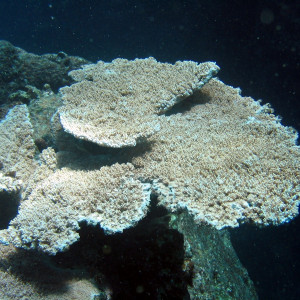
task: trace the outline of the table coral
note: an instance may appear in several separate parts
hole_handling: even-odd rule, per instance
[[[272,113],[268,105],[262,106],[256,101],[249,97],[242,97],[239,90],[228,86],[216,79],[212,79],[199,93],[189,100],[190,107],[182,113],[160,117],[161,130],[150,138],[151,150],[145,152],[138,156],[133,155],[132,163],[136,166],[137,175],[146,180],[153,182],[152,188],[157,193],[162,204],[173,211],[183,207],[187,208],[197,222],[209,223],[219,229],[227,226],[234,227],[238,226],[240,221],[252,221],[258,224],[278,224],[289,221],[298,214],[299,196],[300,150],[296,145],[297,133],[294,129],[282,126],[279,119]]]
[[[8,229],[3,231],[0,238],[2,243],[10,242],[19,247],[36,248],[51,254],[65,250],[79,238],[79,223],[83,221],[100,226],[108,233],[120,232],[132,226],[147,214],[151,193],[157,194],[159,203],[172,211],[186,208],[197,223],[209,224],[218,229],[238,226],[240,222],[251,222],[264,225],[286,223],[298,214],[299,196],[300,150],[296,143],[298,135],[294,129],[281,125],[279,118],[275,116],[269,105],[263,105],[249,97],[242,97],[239,90],[226,85],[217,79],[210,79],[219,69],[214,63],[177,62],[173,65],[158,63],[153,58],[131,61],[119,59],[109,63],[99,62],[95,65],[89,65],[70,74],[79,82],[61,89],[65,103],[59,112],[63,128],[81,139],[86,139],[97,144],[113,147],[129,146],[116,154],[116,159],[126,163],[103,166],[94,168],[81,166],[80,170],[71,163],[68,168],[61,168],[56,163],[56,155],[52,149],[44,150],[40,157],[40,165],[26,182],[28,186],[23,195],[25,199],[20,206],[18,216],[12,220]],[[30,147],[28,152],[18,153],[20,157],[32,156]],[[23,133],[11,127],[15,135]],[[82,161],[88,161],[85,156]]]
[[[126,228],[131,227],[145,215],[150,201],[150,185],[141,182],[133,178],[133,166],[129,164],[116,164],[110,167],[104,167],[99,170],[91,171],[77,171],[64,168],[56,171],[38,183],[26,200],[20,206],[18,216],[11,221],[8,231],[9,235],[8,241],[17,246],[29,249],[38,249],[51,254],[68,249],[69,246],[79,239],[79,222],[85,221],[90,224],[99,225],[108,233],[122,232]]]
[[[5,119],[0,122],[0,160],[2,164],[1,172],[5,175],[25,182],[35,169],[37,164],[34,160],[35,150],[36,150],[33,138],[33,129],[30,121],[28,109],[26,105],[17,105],[9,111]],[[4,180],[4,177],[0,177]],[[0,180],[0,186],[2,181]]]
[[[123,59],[117,59],[110,63],[99,62],[92,65],[86,65],[81,69],[70,72],[71,77],[79,82],[69,87],[65,87],[60,90],[63,96],[64,104],[60,111],[60,120],[65,130],[78,138],[88,140],[103,146],[114,147],[118,148],[128,146],[134,146],[138,142],[150,136],[161,128],[157,115],[163,113],[179,102],[183,100],[200,88],[218,72],[219,68],[216,64],[209,62],[200,64],[190,61],[179,61],[174,64],[160,63],[152,58],[130,61]]]

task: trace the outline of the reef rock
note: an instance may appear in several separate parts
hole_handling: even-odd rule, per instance
[[[45,85],[50,86],[53,91],[57,91],[59,87],[72,83],[72,79],[68,76],[68,72],[78,68],[82,65],[89,62],[81,57],[69,56],[65,52],[60,52],[56,54],[50,54],[38,55],[26,52],[25,50],[15,47],[10,43],[6,41],[0,40],[0,104],[6,103],[9,101],[27,103],[32,97],[32,87],[42,89]]]

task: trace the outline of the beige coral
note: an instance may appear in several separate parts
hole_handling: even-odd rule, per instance
[[[37,185],[39,183],[43,180],[50,176],[57,168],[57,161],[56,154],[53,148],[49,147],[42,151],[38,157],[39,161],[39,164],[34,171],[31,176],[27,179],[27,183],[25,187],[22,189],[21,198],[23,199],[27,199],[29,195],[30,195],[32,191]]]
[[[219,68],[216,64],[209,62],[200,64],[190,61],[179,61],[174,64],[160,63],[153,58],[131,60],[117,59],[110,63],[99,62],[93,65],[86,65],[81,69],[70,72],[71,76],[79,82],[69,87],[65,87],[61,89],[64,105],[60,110],[60,121],[65,130],[78,138],[88,140],[103,146],[114,147],[134,146],[138,142],[150,136],[161,128],[157,115],[163,113],[199,89],[218,72]]]
[[[73,155],[66,154],[69,158],[64,164],[70,168],[58,169],[56,157],[65,157],[52,149],[44,150],[40,157],[40,164],[28,181],[28,185],[22,196],[27,199],[20,204],[19,214],[10,224],[9,229],[2,232],[0,238],[2,243],[12,242],[16,246],[27,248],[36,248],[51,254],[65,250],[78,239],[79,223],[83,221],[100,226],[108,233],[120,232],[132,226],[147,214],[151,190],[158,195],[159,203],[173,211],[186,207],[197,222],[209,224],[219,229],[227,226],[234,227],[241,222],[250,221],[262,225],[277,224],[288,221],[297,215],[299,202],[300,148],[296,145],[297,133],[291,128],[283,126],[267,104],[263,106],[249,97],[242,97],[239,90],[228,86],[216,79],[208,80],[218,69],[214,63],[198,64],[191,62],[179,62],[174,65],[157,63],[153,58],[142,60],[129,61],[119,59],[110,64],[100,62],[96,65],[89,65],[78,71],[73,71],[72,76],[79,82],[62,90],[65,103],[60,112],[60,120],[68,132],[68,125],[75,136],[108,146],[117,147],[134,144],[143,137],[135,147],[128,147],[118,154],[121,160],[131,162],[97,168],[103,164],[105,158],[93,157],[83,157],[80,163],[72,163]],[[181,107],[170,111],[179,100]],[[33,147],[28,147],[31,157]],[[10,124],[9,130],[17,129]]]
[[[79,238],[78,230],[80,222],[84,221],[94,225],[99,225],[108,233],[121,232],[125,229],[132,226],[145,215],[150,199],[150,185],[142,183],[133,178],[133,166],[129,164],[120,165],[116,164],[110,167],[105,167],[95,171],[76,171],[64,168],[53,173],[38,184],[26,200],[20,206],[18,216],[11,221],[8,232],[2,231],[2,244],[6,240],[18,247],[39,249],[50,254],[65,250]]]
[[[184,112],[169,116],[160,116],[161,130],[150,138],[151,147],[140,155],[133,158],[132,162],[137,166],[138,176],[144,179],[153,181],[153,189],[158,194],[160,202],[172,211],[185,206],[194,217],[196,221],[208,223],[220,229],[226,226],[237,227],[239,221],[250,220],[258,224],[277,224],[288,221],[298,214],[300,187],[299,183],[300,167],[300,154],[299,147],[295,143],[298,135],[295,130],[281,125],[279,119],[274,116],[267,105],[263,106],[249,97],[241,97],[238,89],[227,86],[220,81],[212,79],[198,94],[189,99],[189,105]]]
[[[17,179],[25,181],[35,169],[37,165],[33,158],[35,154],[35,145],[33,139],[33,130],[30,121],[28,109],[26,105],[17,105],[9,111],[5,119],[0,122],[0,161],[3,166],[1,172],[6,173],[13,174]]]
[[[51,264],[44,256],[24,251],[20,251],[11,245],[5,246],[0,244],[0,300],[7,300],[27,299],[34,300],[71,300],[94,299],[94,296],[102,293],[96,286],[94,282],[87,273],[82,270],[61,268],[56,265]],[[22,275],[22,274],[26,274],[26,281]]]
[[[0,173],[0,194],[1,192],[8,193],[16,193],[20,191],[22,187],[22,181],[11,177],[12,176],[4,176],[6,175],[1,172]]]

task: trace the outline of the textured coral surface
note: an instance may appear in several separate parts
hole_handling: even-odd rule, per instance
[[[169,109],[176,103],[181,101],[203,86],[210,78],[218,72],[219,68],[216,64],[210,62],[200,64],[190,61],[179,61],[174,64],[160,63],[152,58],[130,61],[123,59],[117,59],[110,63],[99,62],[93,65],[86,65],[81,69],[70,72],[71,77],[80,82],[60,90],[63,95],[64,105],[60,110],[60,120],[65,130],[78,138],[88,140],[104,146],[115,147],[133,146],[141,139],[149,136],[160,129],[158,115]]]
[[[200,92],[189,99],[185,108],[179,113],[161,117],[161,130],[150,138],[151,149],[146,151],[141,156],[133,156],[133,162],[137,167],[137,173],[145,179],[153,181],[153,188],[159,194],[159,198],[162,204],[173,210],[186,206],[197,222],[205,222],[220,228],[227,226],[235,227],[239,225],[238,221],[252,221],[258,224],[277,224],[288,221],[298,214],[299,195],[300,153],[299,148],[296,144],[297,134],[294,129],[282,126],[278,118],[271,113],[269,106],[262,106],[249,97],[240,97],[239,90],[227,86],[218,80],[212,79]]]
[[[100,292],[91,278],[89,278],[87,273],[82,270],[63,269],[51,263],[48,258],[42,255],[23,250],[19,250],[12,246],[5,246],[0,244],[0,300],[23,300],[27,299],[34,300],[55,300],[59,299],[64,300],[76,300],[91,299]]]
[[[4,138],[4,142],[10,142],[13,155],[8,165],[4,159],[4,168],[14,167],[17,172],[28,174],[23,183],[22,200],[17,217],[12,220],[8,229],[2,232],[0,238],[4,242],[28,249],[38,249],[51,254],[68,249],[70,245],[79,239],[79,224],[84,221],[90,224],[99,225],[108,233],[116,233],[133,226],[146,215],[150,201],[150,194],[157,195],[159,203],[173,212],[185,207],[197,223],[211,224],[218,229],[238,226],[240,222],[248,221],[264,225],[286,223],[298,214],[299,192],[300,150],[296,144],[297,134],[292,128],[283,126],[267,104],[263,106],[249,97],[242,97],[239,90],[228,86],[216,79],[210,79],[219,69],[214,63],[177,62],[173,65],[159,63],[153,58],[131,61],[119,59],[109,63],[100,62],[71,73],[78,82],[62,89],[65,105],[58,110],[63,127],[77,137],[84,139],[91,134],[96,153],[103,151],[97,144],[115,147],[132,145],[103,157],[89,153],[90,145],[71,142],[67,152],[47,148],[39,157],[39,166],[36,166],[32,144],[32,131],[25,105],[14,108],[2,123],[8,132],[13,132],[11,140]],[[81,156],[71,154],[75,144],[81,149]],[[61,159],[68,157],[64,167],[57,160],[57,156]],[[151,127],[156,129],[149,134],[143,129]],[[135,146],[138,136],[145,137]],[[24,119],[21,125],[13,119]],[[27,128],[28,135],[21,129],[23,125]],[[34,173],[27,165],[36,167]],[[2,181],[7,183],[7,178],[2,176]],[[71,163],[76,156],[77,162]]]
[[[11,222],[8,231],[11,241],[17,246],[29,249],[38,249],[51,254],[68,249],[70,245],[78,240],[79,222],[85,221],[94,225],[98,224],[108,233],[122,232],[126,228],[131,227],[145,215],[150,199],[150,184],[144,184],[133,178],[133,165],[120,165],[116,164],[110,167],[104,167],[96,171],[75,171],[64,168],[53,173],[40,182],[20,207],[18,216]]]
[[[0,122],[0,159],[2,166],[2,172],[15,172],[15,177],[25,180],[32,172],[36,166],[33,160],[35,152],[35,147],[33,139],[33,129],[30,121],[28,109],[26,105],[18,105],[10,110],[5,119]]]

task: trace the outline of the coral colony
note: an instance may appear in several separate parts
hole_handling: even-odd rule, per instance
[[[174,64],[160,63],[153,58],[132,60],[117,59],[109,63],[88,64],[77,70],[71,71],[70,76],[77,82],[61,89],[63,103],[52,119],[52,133],[57,149],[49,147],[36,157],[33,131],[27,105],[18,105],[11,109],[0,124],[0,159],[2,166],[0,173],[0,192],[8,194],[19,193],[21,198],[18,214],[1,233],[0,242],[27,249],[37,249],[52,255],[66,250],[79,239],[78,229],[80,221],[99,226],[109,235],[133,226],[146,215],[150,205],[150,195],[156,195],[160,205],[173,212],[186,208],[197,224],[209,224],[218,229],[238,226],[240,222],[251,222],[262,225],[277,224],[289,221],[298,214],[299,192],[300,150],[296,144],[297,134],[292,128],[283,126],[267,104],[263,106],[249,97],[242,97],[239,90],[226,85],[214,77],[220,68],[212,62],[198,64],[191,61],[181,61]],[[109,165],[106,158],[96,164],[88,157],[79,159],[68,154],[68,163],[63,166],[58,162],[65,151],[59,151],[61,146],[71,135],[80,141],[85,141],[112,149],[110,157],[117,155],[121,161]],[[113,152],[117,148],[122,148],[120,152]],[[15,172],[15,176],[9,176],[10,172]]]

